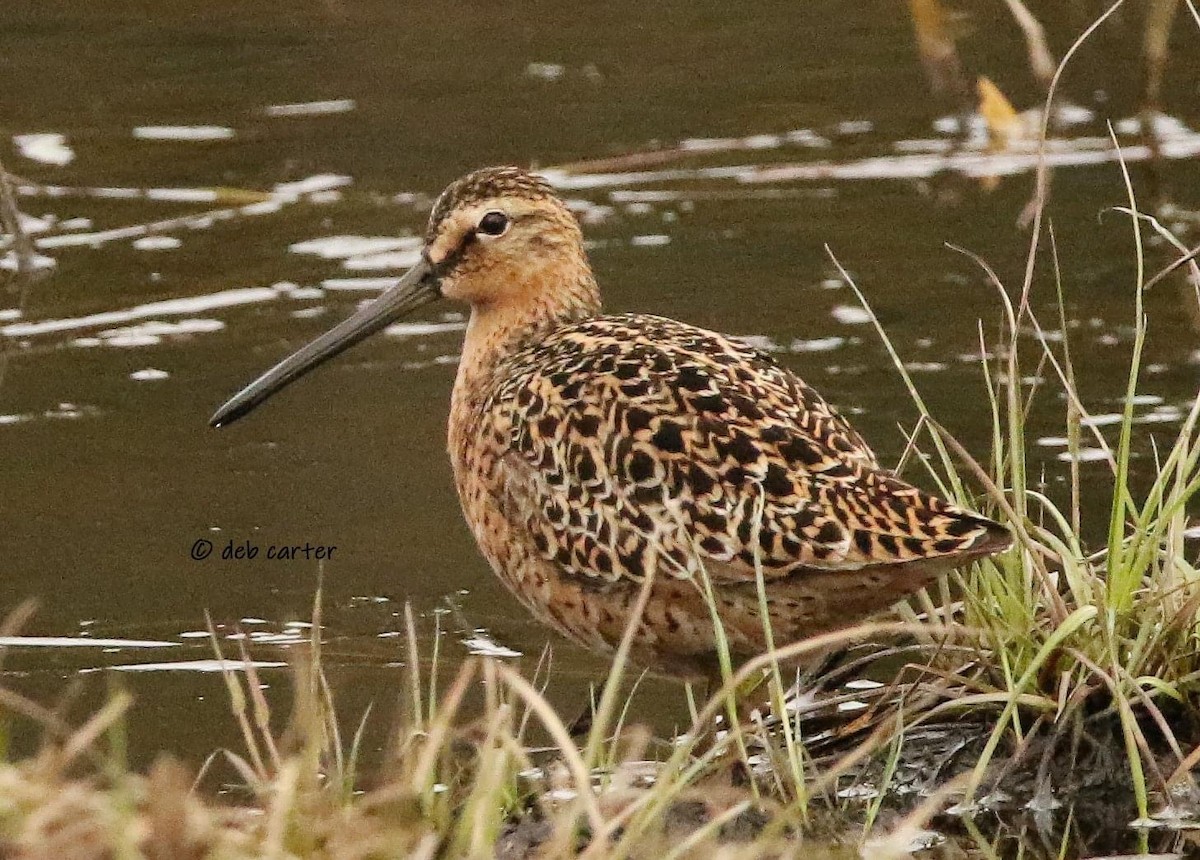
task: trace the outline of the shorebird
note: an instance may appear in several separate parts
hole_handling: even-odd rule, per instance
[[[213,427],[232,422],[311,369],[423,305],[443,297],[470,305],[470,316],[451,400],[447,445],[462,510],[483,555],[510,591],[539,619],[588,649],[613,652],[628,624],[635,624],[630,657],[651,672],[711,682],[718,670],[714,610],[735,661],[765,652],[767,620],[777,645],[849,625],[890,606],[949,570],[1006,549],[1011,534],[998,523],[914,487],[883,467],[860,435],[816,392],[770,356],[728,336],[655,315],[604,315],[578,222],[545,179],[516,167],[482,169],[454,181],[439,197],[429,219],[421,260],[379,298],[254,380],[214,414]],[[650,589],[641,618],[630,619],[642,587]],[[758,579],[762,580],[769,619],[760,618]],[[711,607],[700,585],[711,583]]]

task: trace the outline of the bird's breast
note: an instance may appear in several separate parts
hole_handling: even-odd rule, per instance
[[[514,542],[518,536],[513,533],[511,504],[505,460],[511,446],[511,422],[502,403],[497,403],[493,389],[482,381],[460,376],[453,391],[447,438],[448,449],[457,491],[465,518],[485,558],[499,573],[509,567]]]

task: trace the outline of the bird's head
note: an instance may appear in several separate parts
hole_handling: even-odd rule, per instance
[[[481,307],[531,298],[529,289],[550,288],[554,285],[541,283],[549,270],[562,278],[565,267],[585,265],[581,233],[576,219],[543,178],[516,168],[504,167],[480,170],[455,181],[442,193],[432,211],[426,236],[425,257],[437,273],[442,296]]]
[[[237,420],[293,381],[329,359],[422,306],[443,297],[468,303],[474,313],[502,317],[510,324],[586,316],[599,311],[599,300],[583,247],[582,236],[577,221],[544,178],[513,166],[481,169],[456,180],[440,195],[431,213],[420,261],[378,298],[329,331],[269,369],[223,405],[210,420],[211,426],[222,426]]]

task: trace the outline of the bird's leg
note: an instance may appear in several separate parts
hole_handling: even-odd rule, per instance
[[[721,715],[723,727],[714,723],[700,728],[701,736],[696,743],[695,753],[700,757],[712,756],[711,778],[735,786],[745,786],[752,777],[745,758],[746,754],[744,729],[753,724],[753,710],[764,707],[769,686],[766,675],[753,675],[722,694],[726,681],[718,667],[711,672],[706,680],[706,701],[711,701],[714,696],[723,696]],[[722,728],[727,730],[721,738]]]
[[[596,706],[603,697],[609,681],[607,677],[597,685],[589,686],[589,698],[581,711],[568,725],[568,733],[572,739],[578,741],[586,738],[592,729]]]
[[[737,684],[726,695],[725,707],[721,713],[727,722],[735,722],[740,726],[749,724],[756,709],[764,718],[769,711],[770,701],[769,675],[765,672],[753,675]],[[709,699],[721,692],[725,684],[723,677],[718,669],[707,680],[707,693]]]

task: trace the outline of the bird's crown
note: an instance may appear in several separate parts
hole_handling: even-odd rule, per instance
[[[461,207],[484,200],[506,197],[513,197],[534,200],[556,197],[554,190],[545,178],[514,166],[503,166],[480,169],[457,179],[444,190],[435,203],[430,216],[426,237],[430,240],[436,235],[439,225],[450,213]]]

